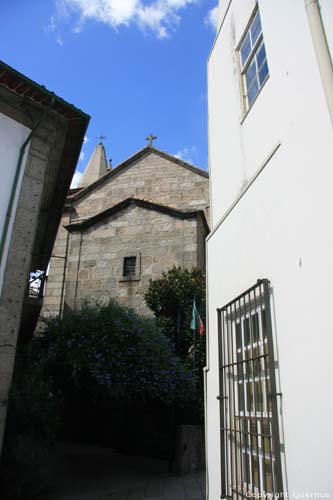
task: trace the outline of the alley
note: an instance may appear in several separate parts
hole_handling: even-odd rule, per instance
[[[131,457],[120,454],[111,449],[97,446],[73,445],[66,444],[58,447],[54,456],[46,468],[46,473],[49,493],[42,500],[161,500],[203,500],[205,496],[205,472],[201,471],[181,476],[168,472],[168,463],[162,460],[139,457]]]

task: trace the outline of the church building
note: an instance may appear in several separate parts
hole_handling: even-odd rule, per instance
[[[41,318],[64,314],[67,310],[78,310],[85,301],[107,301],[113,297],[125,306],[132,307],[142,314],[150,313],[144,302],[144,294],[148,287],[150,279],[157,278],[174,266],[190,268],[196,267],[205,272],[205,239],[208,233],[209,188],[208,173],[178,158],[153,147],[151,135],[148,145],[114,168],[108,165],[103,142],[97,145],[84,172],[78,189],[71,190],[68,195],[50,263]]]

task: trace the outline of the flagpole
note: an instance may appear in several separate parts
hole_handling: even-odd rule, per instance
[[[196,354],[196,328],[194,328],[193,333],[193,382],[194,390],[196,387],[196,372],[195,368]],[[194,296],[193,302],[195,305],[195,310],[196,308],[195,298]]]
[[[177,356],[180,357],[180,302],[178,302],[177,319],[177,333],[176,346]]]

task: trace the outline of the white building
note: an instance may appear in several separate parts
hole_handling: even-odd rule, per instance
[[[333,436],[331,421],[333,412],[332,381],[333,324],[331,320],[333,271],[333,193],[333,78],[332,67],[333,45],[333,0],[293,0],[220,0],[218,32],[208,63],[210,178],[211,184],[212,230],[208,238],[208,293],[209,315],[208,356],[206,372],[208,499],[261,497],[265,494],[288,493],[290,498],[323,498],[333,494],[332,460]]]

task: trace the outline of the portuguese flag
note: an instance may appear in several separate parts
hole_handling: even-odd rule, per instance
[[[205,335],[205,328],[202,320],[197,310],[196,306],[195,299],[193,300],[192,317],[190,327],[191,330],[198,331],[201,336]]]

